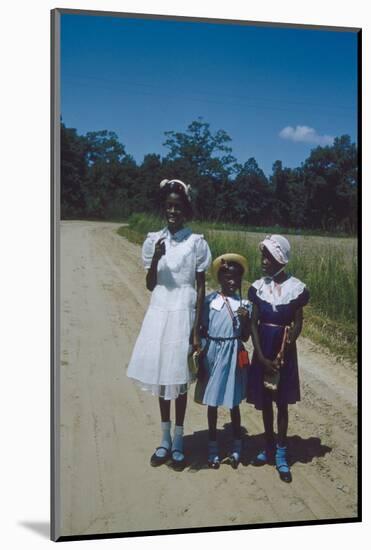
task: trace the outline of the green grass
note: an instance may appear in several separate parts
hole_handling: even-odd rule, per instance
[[[141,245],[143,244],[143,234],[138,231],[134,229],[129,228],[131,227],[121,226],[117,231],[117,233],[121,236],[126,238],[131,242]]]
[[[332,353],[339,357],[345,358],[354,363],[357,358],[357,269],[356,242],[343,239],[323,239],[315,236],[302,238],[295,242],[295,238],[289,238],[293,245],[293,252],[288,271],[305,282],[311,294],[310,304],[305,309],[304,335],[308,336],[311,340],[325,347]],[[248,278],[250,282],[260,277],[260,254],[257,244],[262,238],[245,230],[232,231],[228,225],[228,231],[223,231],[210,224],[195,221],[190,224],[193,230],[205,235],[214,258],[228,251],[242,254],[248,258],[249,267]],[[160,230],[164,225],[163,220],[153,215],[134,214],[129,219],[129,227],[122,227],[118,230],[119,234],[138,244],[142,244],[146,232]],[[215,288],[217,284],[209,273],[207,279],[209,287]],[[245,283],[243,292],[247,291],[249,283]]]
[[[196,220],[189,224],[195,232],[203,233],[205,231],[215,230],[220,231],[239,231],[263,234],[277,234],[303,236],[310,236],[334,238],[354,239],[354,236],[344,232],[328,232],[317,229],[287,228],[281,227],[277,225],[273,226],[261,226],[245,225],[229,223],[208,221],[202,221]],[[164,221],[158,216],[149,214],[136,213],[130,215],[128,220],[131,225],[145,229],[145,232],[159,230],[164,226]],[[157,230],[152,228],[157,226]]]

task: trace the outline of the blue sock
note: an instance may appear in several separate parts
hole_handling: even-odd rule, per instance
[[[280,472],[284,473],[288,473],[290,470],[289,466],[287,462],[287,447],[282,447],[277,444],[275,457],[276,465],[277,468]]]
[[[183,446],[183,436],[184,430],[183,426],[179,426],[175,425],[174,431],[174,435],[173,439],[172,448],[173,453],[172,456],[175,461],[180,461],[184,459]]]
[[[170,421],[166,422],[161,422],[162,436],[162,441],[161,439],[160,447],[165,447],[157,449],[155,453],[157,457],[161,458],[165,457],[167,453],[166,453],[165,449],[169,450],[171,448],[171,444],[172,444],[170,432],[171,428],[171,422]]]

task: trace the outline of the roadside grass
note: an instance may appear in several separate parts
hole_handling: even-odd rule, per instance
[[[277,225],[273,226],[263,226],[245,225],[215,221],[202,221],[197,220],[189,222],[194,231],[202,232],[207,230],[226,231],[239,231],[253,233],[258,233],[291,235],[307,237],[323,237],[337,239],[354,239],[356,236],[343,232],[333,232],[317,229],[287,228],[281,227]],[[160,229],[164,226],[164,221],[159,216],[146,213],[135,213],[130,215],[126,221],[132,224],[147,228],[147,231],[154,231],[152,223]]]
[[[93,217],[95,216],[67,215],[69,216],[64,215],[61,219],[61,221],[80,221],[97,222],[106,223],[104,222],[113,223],[128,223],[129,217],[120,215],[115,216],[111,215],[104,216],[99,216]]]
[[[357,267],[356,242],[349,250],[345,248],[348,244],[338,245],[336,241],[313,244],[308,236],[305,246],[293,246],[293,254],[289,266],[289,272],[305,282],[311,294],[310,304],[304,308],[305,321],[302,333],[316,343],[326,348],[337,357],[347,360],[354,364],[357,359]],[[238,253],[247,257],[249,266],[248,281],[243,284],[243,294],[246,295],[250,283],[261,277],[260,264],[260,255],[257,244],[262,239],[254,235],[251,239],[249,231],[219,231],[204,222],[195,221],[190,224],[194,231],[205,235],[214,258],[228,251]],[[118,234],[137,244],[142,244],[144,236],[150,231],[157,231],[163,227],[163,219],[151,215],[135,214],[128,219],[129,227],[119,227]],[[208,287],[216,289],[217,283],[210,272],[206,275]],[[314,243],[317,237],[313,237]]]
[[[121,226],[117,231],[118,234],[123,237],[127,238],[130,242],[141,245],[143,244],[143,238],[144,234],[135,229],[130,228],[132,227],[125,226]]]

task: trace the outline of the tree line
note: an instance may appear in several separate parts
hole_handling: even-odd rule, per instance
[[[185,132],[165,131],[164,145],[168,153],[162,156],[152,153],[146,155],[139,165],[127,151],[114,132],[103,130],[79,135],[76,129],[68,128],[61,122],[61,219],[81,218],[110,219],[125,218],[134,212],[161,213],[162,206],[159,202],[159,182],[163,179],[179,178],[192,185],[194,215],[196,219],[235,223],[244,225],[267,226],[278,225],[282,227],[336,231],[355,232],[357,225],[357,148],[348,135],[337,137],[331,146],[319,146],[312,149],[307,159],[297,168],[284,167],[279,159],[274,162],[271,176],[267,177],[252,156],[243,164],[237,162],[230,147],[231,137],[223,130],[212,132],[208,123],[199,119],[190,124]]]

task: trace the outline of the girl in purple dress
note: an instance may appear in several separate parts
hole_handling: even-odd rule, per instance
[[[291,482],[292,478],[287,458],[288,404],[293,404],[300,400],[300,393],[296,341],[301,332],[303,319],[303,307],[308,303],[309,293],[304,283],[285,272],[285,267],[289,260],[290,252],[290,244],[285,237],[278,235],[269,235],[259,245],[262,256],[261,262],[263,277],[253,283],[248,292],[248,298],[253,304],[251,331],[254,349],[247,390],[247,402],[254,404],[257,409],[262,410],[265,433],[266,446],[252,462],[257,466],[269,463],[275,463],[281,479],[286,482]],[[273,400],[277,407],[277,445],[275,445],[273,423]]]

